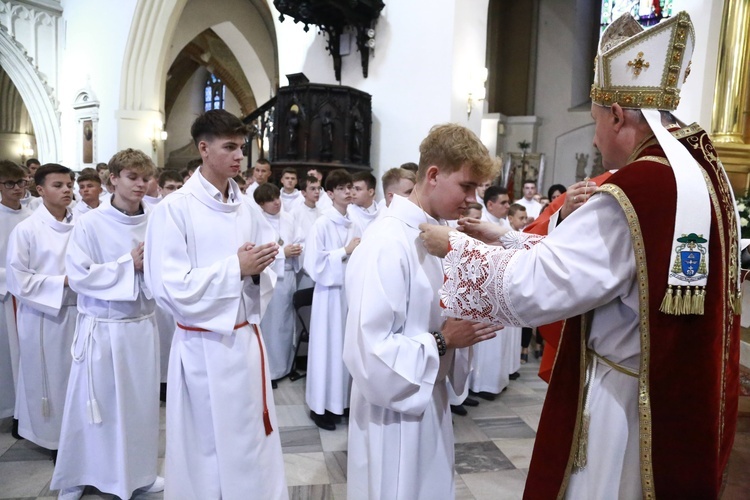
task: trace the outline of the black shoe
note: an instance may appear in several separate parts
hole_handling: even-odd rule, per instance
[[[317,426],[322,429],[332,431],[336,429],[336,425],[330,418],[325,415],[320,415],[316,413],[311,410],[310,413],[310,417]]]
[[[463,401],[462,405],[473,407],[475,407],[479,405],[479,401],[475,399],[468,397]]]
[[[480,398],[484,399],[488,401],[493,401],[496,399],[496,395],[492,393],[484,391],[480,392],[474,394]]]
[[[271,383],[271,385],[272,389],[276,389],[278,388],[278,384],[276,380],[272,380]]]
[[[50,458],[53,462],[53,465],[56,465],[56,462],[58,454],[58,450],[51,450],[51,454]]]
[[[350,410],[349,408],[345,408],[344,411],[343,416],[348,419],[350,414]]]
[[[520,358],[521,362],[521,364],[526,364],[528,361],[528,353],[524,353],[526,354],[521,354]]]
[[[519,378],[520,377],[520,373],[519,372],[515,372],[508,375],[510,380],[515,380]]]
[[[463,416],[467,415],[467,411],[464,407],[463,405],[450,405],[451,412],[457,415]]]
[[[534,353],[534,355],[535,359],[539,359],[542,355],[541,349],[536,349]]]
[[[340,423],[342,419],[342,415],[338,414],[336,414],[327,410],[325,410],[324,416],[328,419],[334,423]]]
[[[167,400],[167,384],[165,383],[161,383],[160,386],[160,401],[162,402],[166,402]]]
[[[18,434],[18,429],[19,423],[18,419],[14,418],[12,422],[12,429],[11,433],[13,438],[17,440],[23,440],[24,438]]]

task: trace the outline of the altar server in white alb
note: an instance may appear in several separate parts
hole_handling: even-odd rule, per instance
[[[255,205],[246,201],[232,178],[239,174],[246,129],[238,118],[223,110],[213,110],[200,115],[192,125],[191,134],[202,158],[202,164],[179,191],[165,198],[150,215],[145,248],[145,280],[158,304],[171,312],[177,324],[172,344],[168,373],[165,474],[165,499],[184,500],[252,498],[284,499],[288,496],[267,358],[258,325],[273,290],[275,275],[268,267],[275,259],[279,247],[269,226]]]
[[[27,183],[26,174],[21,167],[10,161],[2,160],[0,164],[0,193],[2,197],[0,204],[0,360],[0,418],[13,417],[15,404],[15,387],[17,382],[19,357],[18,338],[15,315],[16,303],[15,299],[8,291],[6,280],[6,259],[8,242],[11,231],[22,221],[31,215],[31,211],[22,205],[21,201],[25,195]]]
[[[353,377],[351,412],[349,422],[348,475],[348,499],[432,500],[454,498],[454,443],[448,389],[449,379],[456,392],[463,392],[470,369],[470,345],[495,336],[496,327],[467,321],[443,320],[437,294],[443,279],[440,259],[430,256],[419,243],[419,225],[425,223],[446,225],[446,220],[457,219],[466,205],[474,201],[477,185],[492,174],[494,165],[486,149],[472,132],[459,125],[436,126],[421,144],[417,184],[408,199],[395,195],[385,216],[370,227],[350,260],[346,280],[347,300],[350,306],[346,326],[344,359]]]
[[[273,385],[291,371],[294,353],[295,318],[292,297],[297,288],[296,273],[301,267],[298,259],[302,249],[295,231],[295,226],[291,215],[282,210],[279,188],[269,182],[258,187],[253,194],[255,201],[262,211],[264,217],[271,226],[281,249],[272,267],[278,278],[273,292],[273,296],[261,321],[261,331],[267,348],[269,369]]]
[[[316,177],[312,176],[307,176],[302,178],[299,184],[303,199],[303,203],[297,205],[291,212],[291,216],[295,226],[295,232],[299,239],[299,242],[302,246],[302,251],[300,255],[297,259],[301,265],[304,261],[305,241],[310,230],[315,222],[322,213],[322,209],[318,207],[318,203],[320,196],[320,183]],[[304,269],[302,265],[297,275],[298,289],[312,288],[315,284]]]
[[[153,492],[163,490],[164,480],[157,477],[159,422],[159,347],[154,312],[155,304],[143,281],[143,244],[147,227],[148,208],[142,201],[154,169],[151,158],[140,151],[129,149],[114,154],[108,167],[115,192],[110,203],[84,214],[76,223],[68,246],[66,266],[71,288],[78,293],[78,318],[75,338],[72,349],[73,363],[68,384],[58,459],[50,487],[61,491],[60,500],[80,499],[86,484],[121,498],[130,498],[138,488]]]
[[[378,204],[375,201],[376,178],[369,172],[357,172],[352,177],[352,202],[347,208],[347,213],[350,219],[361,228],[363,233],[371,223],[378,218],[379,210]]]
[[[69,287],[65,269],[65,253],[73,226],[73,216],[69,207],[74,186],[68,168],[57,164],[45,164],[34,173],[36,188],[43,202],[33,214],[18,224],[10,235],[7,254],[6,275],[8,291],[18,299],[17,321],[20,353],[20,360],[15,412],[15,416],[19,421],[18,434],[44,448],[57,451],[63,414],[65,395],[71,363],[70,348],[75,330],[76,312],[76,293]]]
[[[282,172],[281,182],[282,186],[280,197],[282,203],[282,207],[285,212],[291,213],[295,207],[303,203],[304,199],[301,191],[297,189],[298,179],[296,170],[291,167],[287,167]]]
[[[348,258],[360,242],[361,232],[359,227],[346,216],[347,207],[351,202],[352,176],[342,168],[329,172],[325,186],[327,195],[332,202],[332,208],[326,209],[313,226],[306,240],[304,268],[315,283],[311,315],[306,392],[306,401],[311,410],[310,417],[320,428],[334,431],[336,418],[349,408],[349,396],[351,379],[342,359],[344,332],[347,308],[344,287],[344,280]]]

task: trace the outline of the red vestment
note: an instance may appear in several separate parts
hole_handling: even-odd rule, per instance
[[[704,314],[676,316],[660,312],[659,308],[667,287],[667,272],[671,257],[677,194],[674,175],[660,146],[652,141],[643,147],[632,162],[612,176],[602,187],[602,191],[615,197],[623,208],[631,230],[640,290],[640,332],[641,350],[638,403],[641,483],[644,498],[718,498],[723,474],[733,443],[737,417],[739,377],[739,324],[736,276],[739,270],[737,247],[739,240],[730,189],[707,133],[694,125],[674,133],[705,171],[712,207],[709,249],[709,271]],[[540,421],[524,498],[538,499],[557,498],[564,496],[580,437],[582,397],[584,384],[586,334],[585,319],[580,316],[566,321]]]

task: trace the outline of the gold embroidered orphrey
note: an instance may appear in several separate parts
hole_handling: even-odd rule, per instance
[[[635,76],[639,76],[643,68],[649,68],[651,64],[643,59],[644,54],[643,52],[639,52],[636,58],[632,61],[628,61],[627,64],[628,66],[633,68],[633,72]]]

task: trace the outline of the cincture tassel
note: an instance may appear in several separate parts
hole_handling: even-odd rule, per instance
[[[705,287],[689,286],[684,287],[669,285],[661,304],[660,311],[665,314],[676,315],[689,315],[693,314],[700,315],[704,315],[705,303]]]

